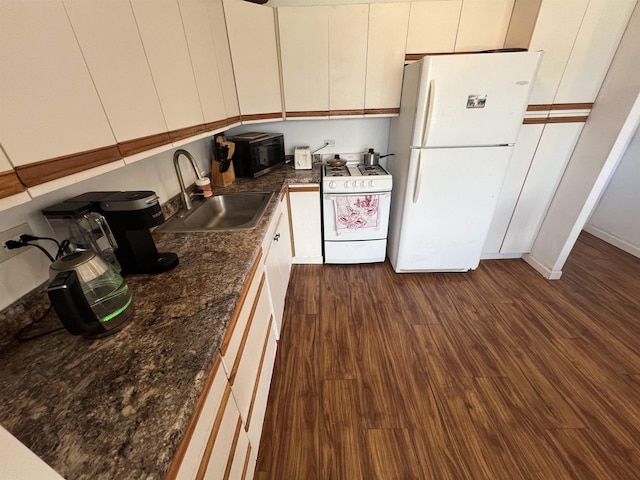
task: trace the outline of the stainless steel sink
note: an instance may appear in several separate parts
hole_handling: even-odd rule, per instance
[[[187,211],[181,210],[155,230],[161,232],[197,232],[246,230],[255,228],[262,217],[267,206],[273,196],[273,192],[242,192],[238,193],[221,194],[211,197],[196,205],[194,209]]]

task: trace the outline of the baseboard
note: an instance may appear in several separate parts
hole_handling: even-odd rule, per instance
[[[321,256],[319,257],[294,257],[292,260],[292,264],[322,264],[323,262],[323,257]]]
[[[483,253],[480,258],[482,260],[488,260],[511,259],[515,259],[522,258],[523,254],[521,253],[511,253],[507,254],[497,253]]]
[[[556,280],[561,278],[562,272],[561,270],[555,271],[550,269],[529,254],[522,255],[523,260],[527,263],[532,267],[544,277],[550,280]]]
[[[583,230],[612,245],[640,259],[640,247],[639,247],[611,234],[596,227],[588,224],[583,227]]]

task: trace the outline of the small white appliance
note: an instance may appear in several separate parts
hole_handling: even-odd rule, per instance
[[[339,167],[325,166],[322,179],[323,207],[323,230],[325,263],[340,264],[351,264],[381,262],[385,260],[390,207],[391,203],[392,176],[379,165],[370,166],[354,163],[349,163]]]
[[[396,272],[462,272],[477,268],[499,194],[542,56],[541,52],[522,51],[433,56],[427,56],[405,67],[399,117],[391,120],[389,150],[396,152],[393,160],[388,162],[388,168],[394,179],[394,194],[392,199],[388,246],[388,255]]]
[[[302,146],[300,147],[296,147],[294,151],[294,168],[297,170],[312,169],[312,155],[309,146]]]

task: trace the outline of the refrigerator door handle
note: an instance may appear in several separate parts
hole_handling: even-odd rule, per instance
[[[429,135],[433,113],[434,106],[435,102],[435,91],[436,87],[435,83],[435,79],[430,81],[428,99],[427,113],[426,118],[424,132],[423,136],[422,147],[426,147]]]
[[[421,186],[421,182],[423,166],[423,158],[422,160],[423,150],[420,148],[418,158],[418,164],[417,168],[415,188],[414,187],[413,204],[417,203],[419,198]]]

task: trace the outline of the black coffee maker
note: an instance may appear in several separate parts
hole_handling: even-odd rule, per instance
[[[127,191],[121,192],[110,191],[106,192],[87,192],[41,211],[62,239],[68,239],[78,248],[95,250],[104,257],[109,257],[104,252],[115,251],[115,258],[121,268],[122,274],[159,273],[172,269],[179,263],[176,253],[159,253],[154,242],[149,229],[163,223],[164,217],[160,208],[158,196],[152,191]],[[107,222],[100,221],[100,216]],[[110,246],[112,239],[115,244]]]

